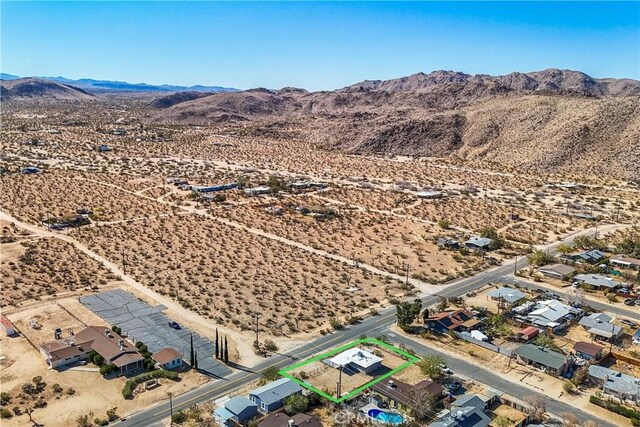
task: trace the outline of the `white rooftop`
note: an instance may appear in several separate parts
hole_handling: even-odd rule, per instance
[[[333,366],[343,367],[351,363],[353,363],[363,368],[369,367],[383,360],[383,359],[369,352],[358,347],[353,347],[335,356],[329,360]]]

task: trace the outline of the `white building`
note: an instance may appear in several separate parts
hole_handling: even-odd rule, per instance
[[[324,361],[327,365],[338,369],[347,368],[359,372],[367,373],[368,374],[374,371],[380,367],[383,359],[369,352],[358,347],[353,347],[331,358]]]

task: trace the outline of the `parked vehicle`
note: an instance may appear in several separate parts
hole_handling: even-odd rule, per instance
[[[636,304],[636,300],[634,299],[629,298],[624,300],[624,304],[628,306],[634,306]]]
[[[168,323],[170,327],[174,329],[179,330],[181,329],[181,327],[177,322],[173,321],[169,321]]]

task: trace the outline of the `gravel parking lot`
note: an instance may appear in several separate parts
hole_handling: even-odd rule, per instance
[[[190,337],[193,333],[194,348],[198,354],[198,367],[203,372],[216,377],[223,377],[231,373],[230,369],[215,359],[215,344],[186,328],[178,330],[174,329],[169,326],[171,319],[162,312],[167,308],[161,305],[153,307],[129,293],[120,289],[116,289],[83,297],[79,301],[111,325],[117,325],[133,342],[141,341],[154,353],[166,347],[171,347],[181,353],[185,361],[189,362],[190,354]]]

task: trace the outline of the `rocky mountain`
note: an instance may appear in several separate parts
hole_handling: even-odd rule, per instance
[[[2,101],[19,100],[72,100],[83,101],[95,99],[95,95],[89,93],[82,89],[61,83],[35,78],[19,78],[21,79],[3,80],[0,81],[0,97]]]
[[[150,112],[148,120],[165,123],[218,124],[241,125],[252,123],[257,132],[264,128],[273,136],[275,128],[296,130],[296,134],[328,149],[338,149],[353,153],[430,156],[456,155],[465,158],[498,161],[527,170],[549,172],[587,171],[590,175],[599,173],[630,179],[640,179],[640,108],[640,82],[628,79],[595,79],[581,72],[552,69],[529,73],[513,73],[503,76],[471,75],[447,70],[384,81],[365,81],[335,91],[313,92],[290,88],[274,91],[262,89],[233,93],[222,93],[173,104],[169,107]],[[289,125],[275,127],[274,123]]]
[[[144,83],[130,83],[122,81],[101,80],[91,79],[70,79],[60,76],[56,77],[32,77],[44,80],[54,81],[86,90],[91,93],[118,92],[158,92],[162,93],[179,92],[187,91],[208,93],[221,92],[233,92],[238,91],[238,89],[219,86],[206,86],[202,85],[188,86],[170,85],[166,84],[158,85],[152,85]],[[7,80],[19,79],[21,77],[9,74],[1,73],[0,79]]]

